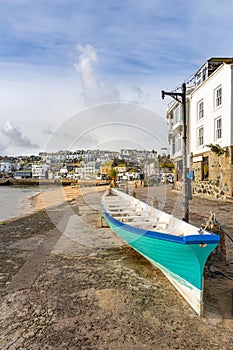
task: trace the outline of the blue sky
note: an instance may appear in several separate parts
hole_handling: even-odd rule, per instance
[[[152,0],[121,0],[117,1],[107,0],[49,0],[0,0],[0,73],[1,77],[0,88],[0,154],[36,153],[46,148],[52,136],[76,114],[80,128],[77,132],[77,136],[81,133],[87,135],[86,117],[85,110],[99,105],[113,102],[132,103],[144,107],[146,117],[142,111],[142,126],[152,130],[166,143],[166,128],[158,129],[158,118],[164,119],[168,100],[162,101],[160,95],[162,89],[171,90],[197,71],[206,60],[213,56],[231,57],[232,38],[231,40],[233,3],[229,0],[216,1]],[[92,130],[96,127],[96,134],[86,138],[83,146],[92,148],[102,144],[108,147],[102,134],[97,132],[99,120],[94,113],[89,113]],[[124,118],[118,116],[121,122],[134,123],[132,115],[127,115],[128,107],[126,107]],[[108,133],[114,139],[117,147],[118,131],[109,125]],[[142,134],[141,146],[146,148],[153,147],[153,141],[148,142]],[[119,119],[114,111],[114,119],[106,108],[106,120],[115,122]],[[155,113],[155,119],[151,118],[151,114],[145,111],[149,109]],[[60,146],[69,148],[71,144],[61,142]],[[137,143],[140,136],[135,132]],[[75,143],[75,134],[71,143]],[[123,140],[118,146],[124,146]],[[154,148],[161,147],[155,143]]]

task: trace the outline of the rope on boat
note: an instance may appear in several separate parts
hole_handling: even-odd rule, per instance
[[[213,229],[213,228],[217,221],[216,222],[216,217],[214,213],[210,212],[210,216],[209,217],[206,221],[206,223],[204,227],[199,227],[201,228],[197,231],[201,234],[203,234],[206,229],[207,231],[207,228]]]
[[[214,213],[210,212],[210,216],[209,219],[206,220],[206,224],[204,228],[200,228],[200,231],[198,232],[202,231],[202,233],[208,228],[213,229],[214,225],[216,225],[217,223],[218,230],[217,234],[221,237],[221,229],[220,224],[216,219],[216,217]],[[213,274],[213,273],[210,269],[213,264],[218,256],[222,257],[221,256],[220,249],[219,250],[219,245],[218,245],[210,256],[208,260],[209,260],[209,264],[207,266],[207,270],[208,274]],[[212,256],[212,260],[211,258]]]
[[[216,219],[216,216],[214,212],[213,214],[211,210],[210,212],[210,215],[208,219],[206,220],[206,224],[203,229],[204,230],[205,230],[209,227],[210,229],[214,229],[213,228],[216,223],[218,226],[218,230],[220,225]]]

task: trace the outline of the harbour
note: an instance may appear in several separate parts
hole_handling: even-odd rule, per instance
[[[100,226],[100,199],[105,187],[83,189],[71,202],[51,207],[48,211],[41,210],[36,213],[9,223],[0,227],[2,261],[1,284],[1,342],[3,349],[20,348],[57,348],[124,349],[210,349],[232,349],[232,277],[233,249],[232,242],[226,238],[227,254],[227,264],[216,260],[211,267],[212,277],[210,273],[205,275],[205,310],[204,317],[200,318],[175,291],[161,272],[125,244],[108,228]],[[203,221],[203,217],[208,216],[210,207],[221,220],[230,234],[232,207],[229,202],[210,201],[198,196],[194,196],[190,210],[190,220],[199,220]],[[178,207],[177,202],[178,192],[164,186],[156,186],[150,189],[138,186],[136,196],[148,200],[155,199],[155,192],[160,203],[166,191],[166,208],[172,211]]]
[[[149,1],[12,1],[2,0],[1,5],[0,69],[1,73],[0,179],[0,350],[233,350],[233,342],[233,63],[231,38],[233,2]]]
[[[10,180],[11,182],[6,185],[0,186],[0,222],[15,218],[25,214],[33,211],[33,197],[38,195],[52,190],[55,191],[63,188],[63,186],[67,186],[68,188],[72,188],[72,186],[84,187],[95,186],[100,186],[105,183],[100,180],[87,181],[83,180],[78,182],[76,181],[63,180],[58,182],[42,180],[36,180],[32,179],[28,180],[20,179],[22,180]]]

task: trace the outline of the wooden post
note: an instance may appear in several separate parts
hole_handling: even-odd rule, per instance
[[[220,226],[220,241],[219,245],[220,251],[220,260],[224,262],[225,264],[226,262],[226,250],[225,237],[225,233]]]
[[[106,221],[103,215],[101,215],[100,220],[100,224],[101,228],[109,228],[109,226]]]
[[[215,224],[213,228],[211,230],[213,233],[221,235],[220,236],[219,251],[218,260],[222,261],[222,262],[226,263],[226,250],[225,237],[225,233],[223,229],[217,224]]]

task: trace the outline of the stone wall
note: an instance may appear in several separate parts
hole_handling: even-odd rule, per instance
[[[204,157],[208,157],[208,177],[205,179],[203,179],[203,162],[201,161],[195,162],[191,165],[194,171],[193,192],[196,193],[206,194],[207,195],[217,199],[220,198],[227,198],[233,196],[233,146],[224,148],[225,152],[223,155],[219,156],[212,152],[213,151],[206,152],[201,155]]]
[[[195,155],[196,160],[199,156],[201,161],[196,161],[192,163],[191,168],[194,172],[194,181],[192,182],[193,192],[197,194],[202,194],[218,199],[224,199],[233,197],[233,146],[224,148],[224,154],[220,156],[217,155],[211,151],[203,153],[199,155]],[[203,179],[203,158],[208,156],[208,176],[206,176],[206,179]],[[176,181],[174,188],[178,190],[182,190],[182,182]]]

